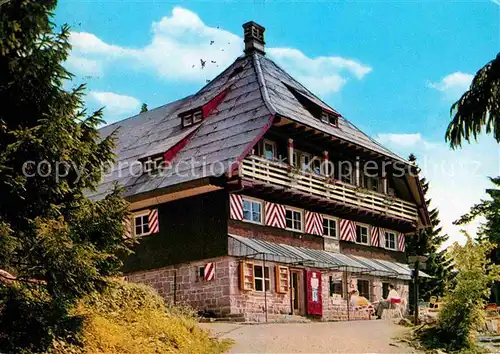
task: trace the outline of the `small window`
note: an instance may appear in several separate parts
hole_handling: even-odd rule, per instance
[[[359,243],[364,244],[368,244],[368,227],[360,225],[357,225],[356,228],[356,242]]]
[[[292,164],[290,165],[294,166],[297,166],[298,156],[298,152],[296,151],[294,151],[292,155]]]
[[[339,179],[342,181],[346,183],[352,184],[353,182],[353,173],[352,164],[348,161],[343,161],[341,162],[340,163],[340,174]]]
[[[312,163],[312,172],[313,172],[318,175],[321,175],[321,159],[317,157],[314,157]]]
[[[145,213],[147,214],[143,214],[134,216],[134,226],[135,236],[138,237],[142,236],[149,235],[150,231],[149,226],[149,213]]]
[[[388,293],[389,295],[389,283],[382,283],[382,297],[383,299],[387,299]]]
[[[379,192],[380,188],[380,181],[378,177],[372,177],[364,176],[363,181],[363,186],[367,189]]]
[[[396,249],[396,235],[394,232],[386,231],[385,233],[384,231],[385,243],[385,248],[390,249]]]
[[[370,284],[369,280],[364,280],[358,279],[357,282],[357,286],[360,296],[362,296],[369,300],[370,298],[370,292],[369,290]]]
[[[302,231],[302,212],[294,209],[291,209],[287,208],[286,211],[286,228],[290,230],[297,231]]]
[[[338,117],[333,114],[330,113],[325,111],[322,111],[321,116],[321,120],[325,123],[330,124],[336,126],[338,126]]]
[[[329,278],[329,293],[330,297],[333,297],[335,295],[340,295],[342,298],[343,296],[343,284],[341,279],[334,279],[331,275]]]
[[[324,217],[323,220],[323,236],[327,237],[336,238],[337,236],[337,222],[336,220],[332,218]]]
[[[192,118],[193,123],[197,123],[202,121],[203,118],[202,111],[197,111],[193,113],[193,120]]]
[[[203,120],[203,114],[201,110],[202,109],[194,111],[187,113],[181,115],[182,123],[183,127],[187,127],[200,122]]]
[[[263,203],[248,199],[243,199],[243,220],[251,222],[260,223],[262,223],[262,204]]]
[[[301,153],[301,170],[309,172],[311,169],[311,155],[307,153]]]
[[[157,171],[164,166],[164,159],[163,155],[155,158],[149,158],[143,162],[143,172],[147,173]]]
[[[196,269],[196,281],[204,281],[205,279],[205,275],[204,266],[198,266]]]
[[[266,290],[270,290],[270,269],[269,267],[265,267],[258,265],[254,265],[254,290],[257,291],[264,291],[264,284]]]
[[[264,158],[268,159],[269,160],[276,160],[277,156],[277,150],[276,143],[272,141],[268,140],[264,140],[263,146],[264,154]]]

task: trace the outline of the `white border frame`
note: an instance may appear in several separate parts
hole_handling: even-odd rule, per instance
[[[304,215],[304,210],[302,209],[286,205],[285,206],[285,229],[289,231],[298,232],[299,232],[303,233],[304,231],[305,222]],[[296,211],[294,212],[299,212],[301,216],[301,228],[300,230],[286,227],[286,212],[287,210]]]
[[[371,225],[357,222],[355,222],[356,229],[355,232],[355,243],[358,244],[367,246],[371,246],[370,233]],[[357,242],[357,228],[358,226],[365,227],[367,230],[367,243],[359,242]]]
[[[260,222],[256,222],[251,220],[247,220],[243,217],[242,221],[245,222],[260,225],[264,225],[265,223],[265,212],[264,207],[265,201],[260,199],[244,196],[242,194],[242,206],[243,216],[244,214],[244,200],[248,200],[248,201],[260,204],[261,208],[261,218]]]
[[[329,215],[322,214],[323,218],[323,220],[325,219],[334,220],[336,224],[335,232],[335,236],[328,236],[323,234],[324,230],[324,226],[322,224],[322,231],[323,229],[322,236],[325,238],[338,240],[339,238],[339,219],[335,217],[333,217]]]
[[[385,229],[383,230],[384,234],[383,233],[384,241],[384,249],[390,250],[393,251],[398,251],[398,233],[392,230],[385,230]],[[394,241],[395,246],[394,248],[386,247],[386,238],[385,233],[389,233],[394,235]]]
[[[148,216],[148,227],[149,225],[149,216],[150,210],[148,209],[146,210],[142,210],[133,214],[132,215],[132,224],[131,222],[132,228],[132,233],[134,236],[134,237],[138,238],[150,235],[151,234],[151,230],[150,229],[148,233],[146,233],[139,235],[136,234],[136,225],[135,218],[137,217]]]
[[[264,139],[262,145],[262,154],[263,158],[267,159],[265,152],[266,153],[265,145],[268,144],[273,146],[273,159],[270,161],[276,161],[278,157],[277,145],[276,141],[271,140],[267,139]]]

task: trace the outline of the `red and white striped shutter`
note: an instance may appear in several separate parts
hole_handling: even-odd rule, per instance
[[[204,265],[204,277],[206,281],[210,281],[215,280],[215,263],[211,262]]]
[[[404,252],[405,252],[405,238],[404,234],[400,233],[398,233],[398,245],[399,251]]]
[[[159,231],[159,227],[158,210],[156,209],[151,209],[148,216],[149,228],[150,233],[152,234],[160,232]]]
[[[241,195],[234,194],[230,194],[230,218],[236,220],[243,220],[243,201]]]
[[[385,235],[386,229],[383,228],[379,228],[379,242],[378,246],[382,248],[385,248]]]
[[[323,228],[322,224],[323,222],[323,218],[321,214],[307,211],[305,213],[305,233],[317,235],[322,235]]]
[[[284,205],[277,204],[275,203],[265,202],[265,222],[267,226],[282,228],[286,228],[286,210]]]
[[[379,227],[371,226],[370,229],[370,243],[372,246],[379,247],[380,245],[381,230]]]
[[[132,225],[130,217],[126,217],[123,222],[124,229],[124,233],[123,238],[126,239],[130,239],[132,236]]]
[[[344,219],[340,219],[340,240],[355,242],[356,232],[356,227],[354,222],[349,220]]]

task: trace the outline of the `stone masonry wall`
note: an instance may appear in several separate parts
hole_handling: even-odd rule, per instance
[[[224,317],[230,315],[230,279],[229,268],[231,257],[219,257],[212,259],[208,259],[171,266],[157,269],[135,272],[126,274],[125,279],[132,282],[143,283],[152,286],[163,298],[172,303],[182,304],[186,304],[198,310],[209,311],[220,317]],[[199,277],[199,267],[204,265],[209,262],[215,262],[215,280],[207,281]]]
[[[275,269],[276,263],[270,262],[266,262],[266,267],[269,267],[269,272],[270,288],[264,297],[264,292],[260,291],[244,291],[240,289],[239,280],[239,260],[233,259],[229,262],[230,282],[230,306],[232,315],[243,315],[247,320],[254,321],[262,321],[265,317],[265,302],[267,302],[267,311],[268,315],[287,315],[291,313],[291,301],[289,293],[285,294],[277,293],[276,288]],[[263,265],[263,261],[254,260],[253,264]]]

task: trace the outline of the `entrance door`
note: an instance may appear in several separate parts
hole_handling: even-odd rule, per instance
[[[299,315],[303,314],[303,300],[302,296],[303,290],[301,282],[302,278],[302,272],[291,270],[291,293],[292,299],[291,297],[293,312],[293,314]]]

